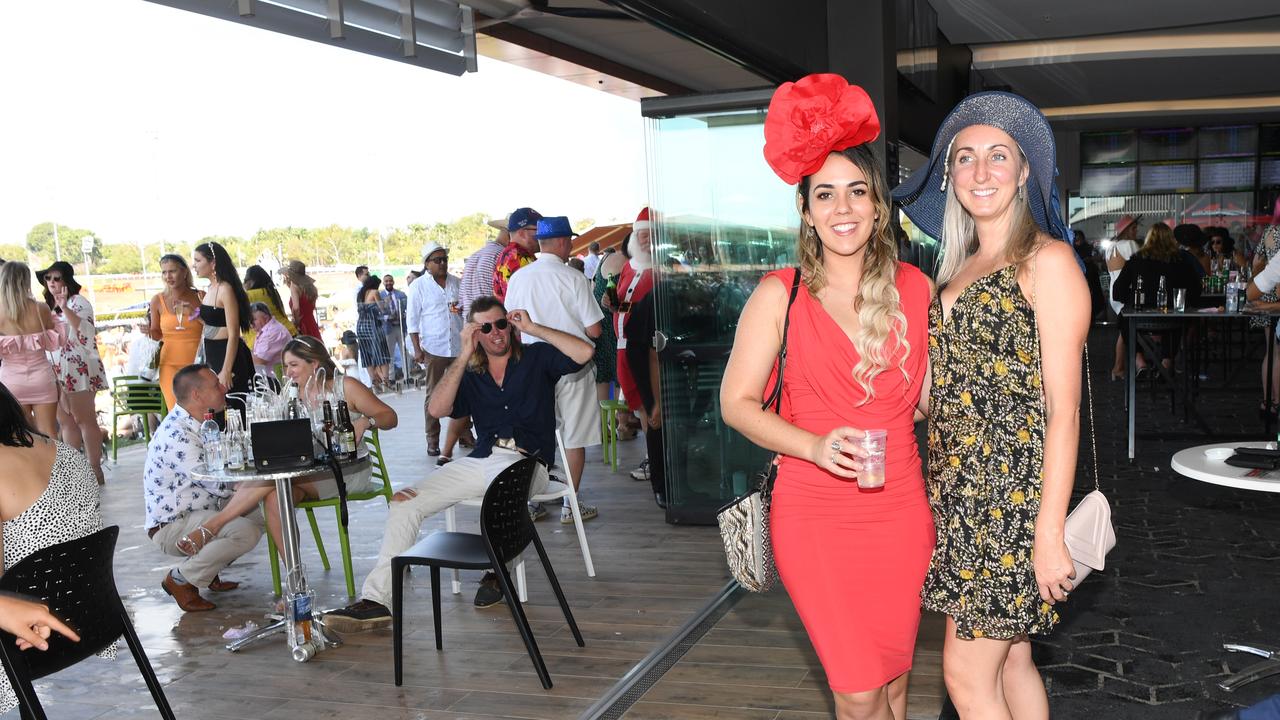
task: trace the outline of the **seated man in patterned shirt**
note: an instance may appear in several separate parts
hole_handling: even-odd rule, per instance
[[[198,364],[185,367],[174,376],[173,387],[177,404],[164,419],[150,441],[144,471],[145,528],[149,537],[166,554],[187,558],[165,576],[161,586],[187,612],[213,610],[216,606],[201,596],[199,590],[205,588],[217,592],[235,590],[239,583],[221,581],[217,574],[233,561],[255,547],[261,538],[263,522],[259,517],[236,517],[224,525],[212,527],[210,521],[233,496],[233,488],[224,483],[205,483],[192,479],[190,472],[205,461],[199,430],[205,410],[222,411],[226,408],[225,396],[217,377],[208,366]],[[256,508],[256,503],[246,503],[248,511]]]

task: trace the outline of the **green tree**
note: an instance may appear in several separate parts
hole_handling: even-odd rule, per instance
[[[91,235],[95,237],[93,250],[90,255],[95,264],[102,258],[103,239],[89,229],[72,228],[58,223],[56,243],[54,235],[54,223],[46,222],[35,225],[29,232],[26,239],[26,245],[32,256],[31,261],[41,268],[56,260],[56,250],[60,246],[62,259],[74,263],[78,260],[82,260],[81,241],[86,236]]]
[[[103,246],[102,259],[96,262],[93,269],[95,274],[112,274],[137,273],[142,271],[141,258],[136,246],[124,244],[111,244]],[[158,271],[158,268],[148,268],[149,271]],[[148,260],[158,259],[153,255]]]
[[[24,246],[15,244],[0,244],[0,258],[7,260],[16,260],[26,262],[27,258],[27,251]]]

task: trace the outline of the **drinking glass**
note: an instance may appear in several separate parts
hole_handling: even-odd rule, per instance
[[[188,303],[184,301],[179,301],[175,303],[175,313],[177,318],[177,322],[175,326],[175,330],[183,330],[186,328],[182,323],[187,311],[187,307]]]
[[[1173,310],[1176,312],[1185,312],[1186,308],[1186,288],[1176,288],[1174,291],[1174,295]]]
[[[871,489],[883,487],[885,480],[885,468],[887,431],[882,429],[869,429],[864,431],[862,446],[867,455],[862,461],[863,469],[858,475],[858,484],[860,488]]]

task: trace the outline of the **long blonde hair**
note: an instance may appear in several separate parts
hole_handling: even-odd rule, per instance
[[[21,331],[35,331],[35,324],[29,321],[30,311],[36,302],[32,293],[32,275],[29,267],[26,263],[18,261],[9,261],[0,266],[0,315],[11,322]]]
[[[860,326],[852,341],[860,358],[852,373],[854,379],[865,392],[862,405],[875,399],[874,378],[891,367],[896,353],[898,368],[910,383],[904,363],[910,349],[906,336],[906,318],[902,310],[896,280],[898,266],[897,247],[890,223],[890,210],[879,164],[869,146],[864,144],[838,152],[862,172],[867,181],[876,214],[874,226],[863,253],[862,275],[853,305],[858,314]],[[797,253],[805,286],[814,298],[827,284],[822,243],[814,228],[805,224],[797,241]],[[797,187],[802,212],[808,212],[811,176],[805,176]]]
[[[935,280],[940,288],[947,285],[958,273],[965,260],[978,250],[978,238],[973,218],[960,202],[956,194],[954,183],[948,182],[942,227],[941,254]],[[1040,229],[1030,211],[1024,183],[1018,190],[1011,208],[1014,214],[1011,233],[1004,250],[1006,260],[1013,264],[1021,263],[1034,254],[1039,242]],[[946,177],[950,177],[954,155],[948,150]],[[1018,146],[1019,159],[1024,167],[1029,161]],[[1031,182],[1029,175],[1026,183]]]
[[[1172,262],[1178,258],[1180,246],[1176,242],[1174,234],[1168,225],[1162,222],[1157,222],[1152,225],[1141,248],[1135,253],[1143,257],[1166,262]]]

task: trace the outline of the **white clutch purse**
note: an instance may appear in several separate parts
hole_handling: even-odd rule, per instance
[[[1072,582],[1073,587],[1078,587],[1092,571],[1105,569],[1105,556],[1116,544],[1116,536],[1111,520],[1111,509],[1106,497],[1096,489],[1084,497],[1068,515],[1065,522],[1065,541],[1071,556],[1076,574]]]

